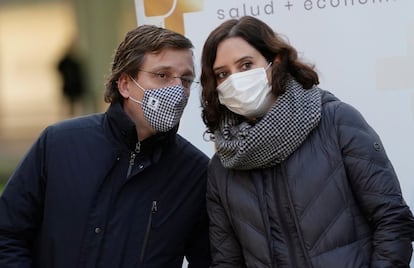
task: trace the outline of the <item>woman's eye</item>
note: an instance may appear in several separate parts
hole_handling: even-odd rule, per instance
[[[250,69],[252,64],[250,63],[244,63],[241,68],[243,70],[249,70]]]
[[[217,79],[219,79],[220,80],[225,78],[227,74],[228,73],[222,72],[216,74]]]

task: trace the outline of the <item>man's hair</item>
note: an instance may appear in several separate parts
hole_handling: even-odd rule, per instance
[[[126,34],[125,38],[119,45],[115,53],[111,68],[110,73],[107,77],[105,84],[105,90],[104,99],[106,103],[121,102],[123,98],[119,92],[117,82],[120,77],[124,73],[133,77],[135,76],[143,62],[147,53],[157,53],[166,48],[179,49],[193,49],[193,44],[189,39],[179,33],[160,27],[149,25],[142,25],[130,31]]]

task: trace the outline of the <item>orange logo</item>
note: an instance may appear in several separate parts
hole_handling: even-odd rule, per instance
[[[184,21],[184,13],[197,12],[203,10],[203,0],[135,0],[135,3],[137,18],[138,25],[147,24],[151,24],[166,28],[180,33],[184,35],[185,34]]]

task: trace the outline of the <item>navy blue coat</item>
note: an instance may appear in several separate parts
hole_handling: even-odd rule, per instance
[[[120,104],[110,106],[107,112],[64,121],[48,127],[34,144],[11,177],[0,199],[0,268],[15,267],[63,268],[86,267],[157,267],[180,268],[186,256],[190,267],[208,267],[210,262],[208,238],[208,227],[205,202],[206,172],[208,157],[176,133],[177,128],[167,133],[158,134],[142,142],[139,151],[135,151],[137,140],[135,126],[123,110]]]

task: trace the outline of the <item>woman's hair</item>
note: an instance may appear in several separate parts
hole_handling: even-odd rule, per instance
[[[107,77],[105,84],[105,88],[104,98],[106,103],[121,102],[123,98],[119,92],[117,82],[121,75],[124,73],[134,77],[138,71],[143,62],[147,53],[157,53],[166,48],[179,49],[192,49],[193,45],[191,41],[183,35],[167,29],[149,25],[142,25],[130,31],[126,34],[125,39],[121,42],[116,51],[111,67],[110,73]]]
[[[319,84],[318,76],[312,65],[308,65],[298,59],[297,51],[270,28],[267,24],[256,18],[249,16],[245,16],[238,19],[231,19],[224,22],[212,31],[205,42],[202,53],[201,60],[201,75],[200,79],[202,87],[201,99],[202,113],[202,117],[203,121],[207,127],[207,132],[212,133],[218,129],[225,107],[219,103],[218,94],[216,89],[217,85],[215,74],[213,71],[213,66],[216,59],[217,48],[220,43],[225,40],[232,37],[239,37],[243,39],[261,53],[268,62],[272,62],[272,93],[277,97],[284,93],[286,84],[289,78],[292,77],[306,89],[312,88],[315,85]],[[279,60],[278,63],[274,62],[277,56]]]

